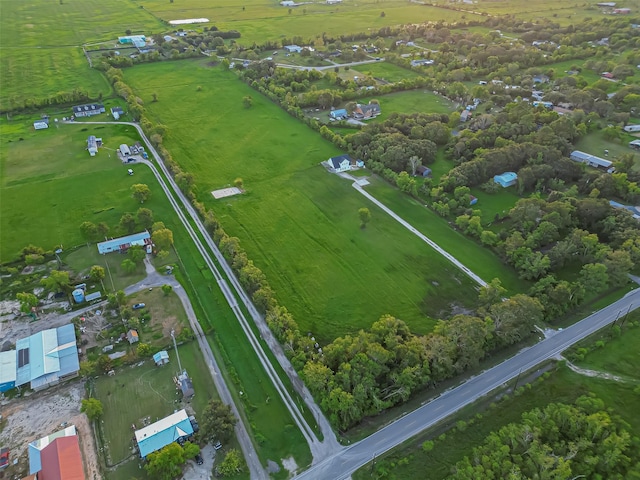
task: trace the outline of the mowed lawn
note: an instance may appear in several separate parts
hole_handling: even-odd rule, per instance
[[[140,0],[139,4],[149,11],[166,21],[193,18],[207,18],[221,30],[234,29],[240,31],[242,35],[241,43],[261,42],[267,39],[276,40],[285,36],[289,38],[298,34],[305,39],[319,38],[324,31],[327,35],[337,35],[375,30],[385,26],[432,21],[440,21],[453,22],[459,19],[460,14],[454,11],[422,5],[408,3],[403,0],[363,0],[356,3],[347,1],[338,5],[328,5],[324,2],[306,4],[293,8],[281,6],[274,0],[248,0],[244,2],[212,2],[208,0],[182,0],[171,3],[165,0]],[[480,15],[468,13],[465,17],[483,19]]]
[[[383,121],[389,117],[392,113],[403,113],[407,114],[418,113],[428,113],[448,114],[455,110],[453,102],[431,91],[423,89],[418,89],[363,99],[359,103],[367,103],[372,99],[378,99],[382,112],[380,116],[376,117],[375,121]]]
[[[110,92],[110,87],[99,71],[89,68],[81,47],[83,43],[111,40],[117,41],[117,37],[125,34],[128,29],[133,32],[150,34],[165,28],[160,21],[134,3],[126,0],[32,0],[26,1],[0,0],[0,85],[0,109],[9,108],[22,102],[24,98],[40,98],[60,92],[69,92],[76,88],[85,89],[93,96]]]
[[[155,180],[150,170],[143,166],[134,166],[135,175],[127,176],[127,169],[108,148],[114,149],[122,143],[132,143],[138,139],[136,129],[127,126],[93,125],[62,125],[34,132],[29,118],[0,123],[0,164],[2,168],[0,187],[3,214],[0,219],[0,261],[4,262],[15,258],[22,247],[31,243],[49,250],[58,245],[69,248],[84,243],[79,227],[83,221],[106,222],[113,229],[125,212],[135,213],[141,205],[131,197],[130,188],[134,183],[147,183],[154,192]],[[173,228],[173,211],[159,189],[144,205],[152,210],[158,220],[163,220],[169,228]],[[102,138],[105,146],[92,158],[86,150],[86,138],[91,134]]]
[[[339,152],[333,146],[242,83],[230,72],[205,67],[203,61],[144,65],[126,71],[126,79],[146,102],[156,92],[160,101],[146,103],[149,114],[169,127],[165,143],[180,164],[195,177],[201,200],[214,209],[230,235],[238,236],[249,255],[266,274],[280,301],[292,311],[302,330],[314,332],[322,341],[368,326],[384,313],[390,313],[408,321],[416,332],[424,333],[431,329],[434,318],[447,313],[453,304],[473,305],[475,291],[471,281],[434,251],[368,202],[345,181],[326,172],[318,163]],[[214,202],[209,191],[231,184],[236,177],[242,177],[247,194]],[[362,207],[369,207],[373,217],[366,229],[359,229],[358,209]],[[242,98],[247,95],[254,97],[253,108],[243,109]]]

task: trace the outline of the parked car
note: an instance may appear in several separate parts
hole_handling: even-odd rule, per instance
[[[140,309],[142,309],[146,307],[145,303],[136,303],[138,304],[134,304],[132,308],[135,310]]]
[[[201,455],[199,454],[197,454],[195,458],[195,460],[198,465],[202,465],[203,463],[203,459]]]

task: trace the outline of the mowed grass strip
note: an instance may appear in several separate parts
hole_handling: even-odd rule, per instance
[[[421,75],[412,70],[400,67],[388,62],[377,62],[353,67],[349,70],[357,75],[359,72],[389,82],[397,82],[401,80],[415,78]]]
[[[424,333],[432,329],[434,318],[449,311],[453,303],[470,304],[476,296],[470,280],[424,243],[368,202],[345,181],[329,174],[318,163],[338,153],[333,146],[236,79],[232,73],[203,66],[203,61],[146,65],[126,71],[127,80],[145,100],[156,92],[160,101],[147,104],[147,109],[155,119],[167,125],[170,132],[165,141],[175,160],[194,175],[203,202],[215,210],[228,233],[239,237],[248,254],[266,274],[282,304],[290,308],[303,331],[311,331],[323,341],[367,327],[382,314],[391,313],[407,321],[417,332]],[[233,182],[236,177],[243,178],[247,194],[214,202],[209,192]],[[371,209],[373,217],[366,229],[359,229],[358,209],[365,206]],[[254,96],[253,108],[244,109],[241,100],[246,95]]]

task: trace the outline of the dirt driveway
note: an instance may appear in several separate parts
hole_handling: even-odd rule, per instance
[[[7,446],[11,449],[11,459],[19,459],[18,465],[10,467],[14,475],[21,473],[19,477],[28,475],[28,444],[33,441],[62,429],[62,424],[75,425],[78,432],[85,470],[88,480],[98,480],[102,478],[99,471],[96,447],[92,431],[85,415],[80,412],[81,401],[84,395],[84,387],[82,381],[78,380],[40,392],[36,392],[23,398],[3,402],[0,411],[6,421],[6,425],[0,433],[0,445]]]

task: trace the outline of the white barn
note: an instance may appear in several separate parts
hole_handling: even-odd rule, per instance
[[[128,145],[124,144],[121,144],[119,149],[122,155],[122,156],[126,156],[131,155],[131,152]]]

